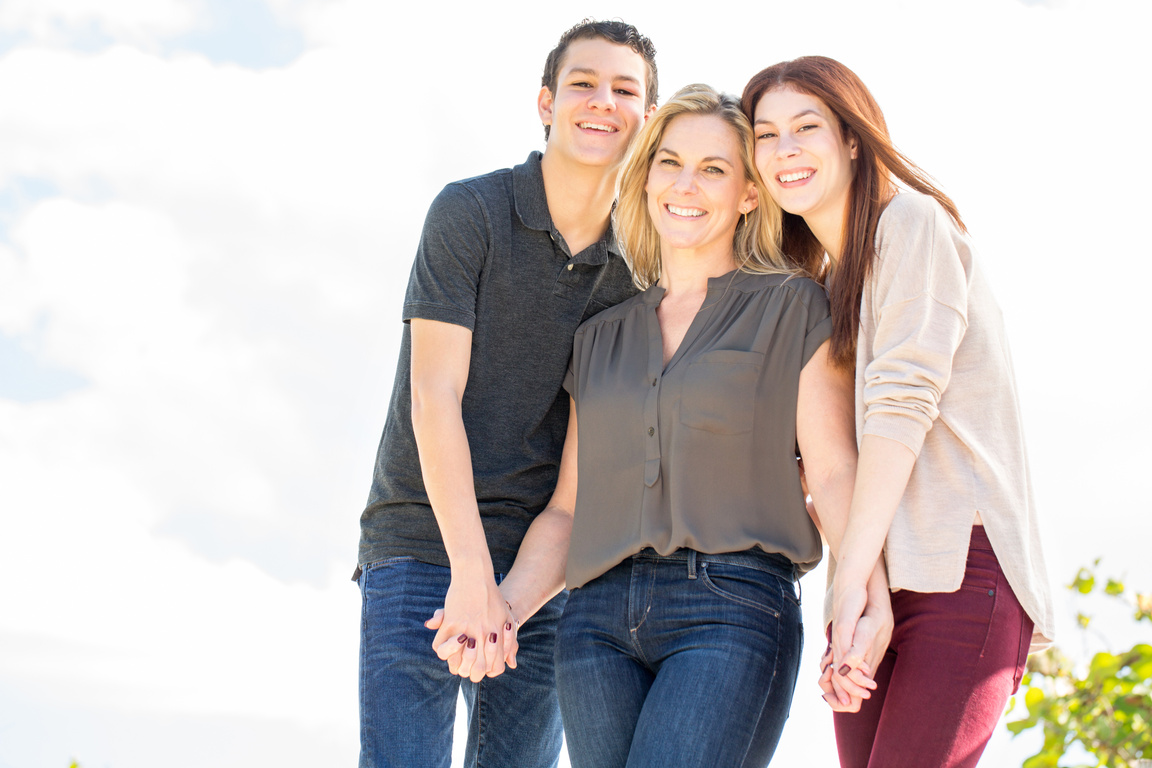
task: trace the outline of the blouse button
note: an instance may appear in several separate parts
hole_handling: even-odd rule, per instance
[[[648,430],[648,434],[649,436],[653,436],[654,434],[654,429],[653,427],[649,427]]]
[[[573,263],[572,265],[571,263],[567,265],[567,268],[570,272],[573,268]]]

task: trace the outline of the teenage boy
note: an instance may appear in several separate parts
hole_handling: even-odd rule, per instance
[[[583,22],[565,33],[547,59],[537,106],[547,137],[545,152],[533,152],[524,164],[446,186],[429,209],[407,290],[400,359],[367,507],[362,515],[357,577],[363,597],[360,668],[361,766],[448,766],[457,695],[462,685],[470,716],[466,766],[556,766],[562,735],[552,664],[555,627],[564,602],[563,575],[574,499],[549,498],[556,486],[569,415],[569,397],[561,388],[579,322],[636,292],[609,228],[616,176],[631,139],[656,107],[657,76],[652,43],[624,22]]]

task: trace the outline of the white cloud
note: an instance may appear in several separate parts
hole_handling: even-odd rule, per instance
[[[0,7],[0,30],[14,31],[28,36],[34,44],[63,45],[86,39],[95,33],[114,39],[144,45],[152,44],[159,38],[191,29],[198,17],[198,4],[190,0],[7,0]]]

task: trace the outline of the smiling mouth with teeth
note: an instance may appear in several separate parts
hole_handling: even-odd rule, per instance
[[[577,124],[581,129],[589,129],[609,133],[618,132],[616,128],[611,126],[586,122],[582,122]]]
[[[777,177],[781,183],[787,183],[806,179],[813,175],[814,171],[808,170],[804,171],[800,171],[784,174],[779,174]]]
[[[695,208],[682,208],[669,204],[665,206],[669,212],[679,216],[692,217],[698,217],[704,215],[705,211]]]

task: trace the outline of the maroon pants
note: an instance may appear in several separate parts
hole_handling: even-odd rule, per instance
[[[973,527],[965,575],[960,589],[953,593],[920,593],[902,590],[891,594],[895,626],[890,646],[876,674],[877,689],[857,713],[834,713],[834,720],[841,768],[967,768],[976,765],[1011,696],[1019,686],[1034,625],[1010,588],[981,525]]]

